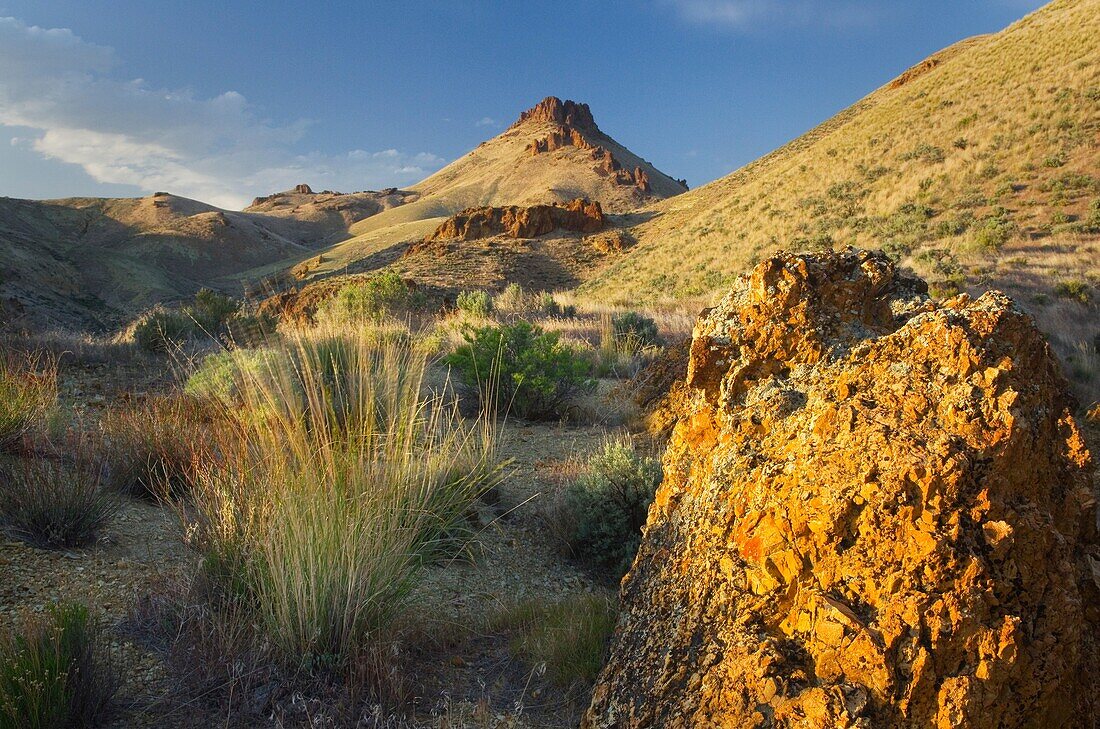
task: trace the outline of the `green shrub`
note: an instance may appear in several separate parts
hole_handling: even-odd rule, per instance
[[[575,557],[620,577],[628,570],[640,544],[642,527],[645,523],[649,506],[662,479],[662,467],[657,459],[639,454],[629,440],[606,443],[603,450],[589,459],[587,472],[569,487],[566,504],[575,528],[570,547]]]
[[[101,529],[118,507],[117,497],[104,488],[104,470],[102,464],[77,447],[78,456],[72,463],[46,458],[26,459],[0,472],[0,520],[10,533],[37,546],[55,549],[81,547],[93,542]]]
[[[193,322],[180,312],[158,307],[143,316],[134,327],[133,338],[138,347],[149,352],[167,352],[177,347],[191,337],[194,332]]]
[[[192,397],[232,403],[238,401],[241,394],[237,388],[242,379],[242,371],[256,377],[270,367],[273,354],[270,349],[219,350],[205,357],[198,368],[189,376],[184,388],[184,393]]]
[[[595,681],[606,660],[610,638],[614,630],[617,614],[616,607],[610,599],[596,595],[577,595],[552,604],[539,601],[526,601],[505,610],[490,620],[490,629],[506,631],[512,635],[509,645],[511,652],[534,668],[545,667],[548,677],[559,686],[568,687],[577,683],[589,685]]]
[[[929,163],[941,163],[945,160],[946,156],[942,148],[925,143],[921,143],[908,152],[901,155],[900,159],[904,161],[919,160]]]
[[[1054,290],[1055,295],[1060,297],[1074,300],[1084,304],[1088,303],[1090,299],[1089,288],[1087,282],[1080,280],[1068,280],[1059,282],[1055,285]]]
[[[207,288],[203,288],[196,293],[193,303],[183,309],[183,316],[191,321],[192,329],[210,336],[216,336],[222,332],[230,318],[239,311],[241,307],[238,301]]]
[[[57,379],[55,363],[37,355],[21,358],[0,353],[0,452],[5,452],[15,448],[30,430],[41,421],[57,401]]]
[[[612,315],[612,326],[615,339],[630,345],[636,349],[659,345],[661,341],[657,325],[654,319],[633,311]]]
[[[230,342],[237,347],[255,347],[267,343],[278,334],[278,320],[272,314],[239,310],[225,322],[225,328],[228,333]]]
[[[110,661],[100,645],[86,607],[78,604],[64,603],[51,607],[44,615],[27,621],[19,632],[13,632],[0,641],[0,729],[43,729],[96,726],[105,717],[117,688],[117,681]]]
[[[980,248],[988,250],[999,250],[1011,237],[1015,231],[1015,224],[1002,214],[994,214],[982,220],[980,224],[974,229],[974,242]]]
[[[462,332],[466,342],[444,360],[468,388],[478,393],[483,406],[489,404],[503,411],[510,411],[522,418],[541,419],[563,416],[572,396],[591,390],[595,385],[587,376],[588,364],[572,348],[560,343],[558,333],[545,331],[523,320],[510,325],[467,328]]]
[[[458,294],[456,304],[458,310],[475,317],[485,318],[492,312],[493,306],[493,299],[487,291],[479,290],[473,291],[464,291]]]
[[[341,288],[333,298],[324,304],[323,311],[338,321],[352,321],[370,319],[379,319],[387,316],[407,313],[423,306],[424,298],[422,294],[413,290],[396,271],[389,270],[378,274],[362,282],[350,283]]]

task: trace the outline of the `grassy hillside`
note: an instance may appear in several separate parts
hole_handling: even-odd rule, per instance
[[[857,246],[882,248],[930,280],[937,295],[1002,287],[1037,317],[1081,379],[1100,376],[1091,339],[1098,334],[1097,304],[1100,290],[1100,0],[1057,0],[998,34],[968,40],[929,59],[828,122],[772,154],[723,179],[654,206],[655,217],[633,229],[638,246],[583,287],[585,293],[614,300],[676,298],[710,293],[772,250]]]

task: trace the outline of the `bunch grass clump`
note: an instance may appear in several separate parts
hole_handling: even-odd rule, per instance
[[[221,593],[250,610],[261,640],[293,667],[311,670],[344,668],[388,626],[401,608],[423,565],[461,541],[474,500],[496,479],[494,427],[488,418],[469,423],[423,386],[428,357],[421,347],[381,340],[367,332],[350,332],[340,337],[330,332],[298,332],[284,338],[281,350],[260,370],[238,370],[240,401],[224,413],[229,426],[218,444],[219,457],[199,471],[189,518],[194,545],[203,553],[205,575]]]
[[[10,354],[0,354],[0,451],[8,452],[17,447],[25,436],[41,421],[57,401],[57,369],[56,362],[41,355],[32,354],[21,357]]]
[[[217,419],[218,412],[201,400],[190,396],[171,395],[133,401],[107,411],[100,422],[99,443],[106,470],[108,483],[117,491],[135,496],[182,496],[191,490],[199,464],[210,457],[216,442],[216,432],[220,424]]]
[[[79,446],[73,459],[49,458],[25,459],[0,471],[0,520],[10,533],[30,543],[44,548],[61,549],[80,547],[92,543],[119,505],[116,495],[104,487],[104,467],[85,447]]]
[[[85,606],[73,603],[62,603],[52,607],[43,615],[26,621],[21,630],[0,638],[0,729],[42,729],[95,726],[105,718],[117,689],[117,682],[111,662],[99,644],[97,632]]]

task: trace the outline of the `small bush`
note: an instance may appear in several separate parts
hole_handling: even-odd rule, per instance
[[[638,349],[660,345],[661,341],[657,325],[654,319],[633,311],[612,315],[612,324],[614,335],[617,339],[635,345]]]
[[[649,506],[662,479],[662,467],[657,459],[639,454],[629,440],[606,443],[602,451],[588,460],[588,472],[576,481],[567,491],[567,506],[576,527],[569,547],[577,558],[620,576],[628,570],[640,544],[641,529],[645,522]]]
[[[181,313],[163,308],[157,308],[142,317],[133,329],[134,342],[144,351],[158,353],[169,352],[191,337],[194,331],[193,322]]]
[[[215,336],[221,333],[232,316],[238,312],[241,307],[240,302],[205,287],[196,293],[193,303],[183,309],[183,316],[191,321],[192,328],[211,336]]]
[[[1086,305],[1090,301],[1089,286],[1085,281],[1079,280],[1068,280],[1057,283],[1054,288],[1054,292],[1056,296],[1074,300]]]
[[[468,328],[462,333],[466,342],[445,359],[446,364],[453,368],[467,387],[479,394],[482,405],[491,404],[503,411],[509,410],[520,417],[532,419],[543,419],[565,416],[570,397],[593,389],[594,384],[587,376],[588,365],[572,348],[560,343],[558,333],[546,332],[528,322],[520,321],[510,325]]]
[[[351,321],[377,319],[392,315],[407,313],[423,306],[425,298],[409,286],[396,271],[385,271],[363,282],[351,283],[340,289],[334,298],[328,301],[322,308],[322,316],[326,315],[338,321]]]
[[[578,683],[588,685],[595,681],[606,660],[610,637],[614,630],[617,613],[614,603],[605,597],[594,595],[578,595],[553,604],[535,601],[524,602],[506,610],[490,621],[492,629],[505,630],[512,634],[510,651],[533,667],[544,667],[549,678],[557,685],[567,687]]]
[[[0,472],[0,522],[14,535],[37,546],[56,549],[80,547],[91,543],[118,506],[117,498],[104,488],[102,465],[78,448],[78,457],[71,463],[50,459],[27,459]]]
[[[921,143],[908,152],[901,155],[900,159],[904,161],[919,160],[929,163],[942,163],[946,158],[945,152],[941,148],[925,143]]]
[[[8,634],[0,643],[0,726],[4,729],[40,729],[95,726],[104,719],[117,688],[117,682],[111,662],[100,646],[86,607],[76,604],[59,604],[49,609],[45,615],[26,622],[21,631]]]
[[[999,215],[993,215],[984,219],[973,231],[975,245],[983,249],[990,250],[999,250],[1011,237],[1015,230],[1015,224],[1006,217]]]
[[[487,291],[480,290],[473,291],[464,291],[458,294],[456,304],[458,310],[475,317],[485,318],[492,312],[493,304],[492,298]]]
[[[184,387],[184,394],[195,398],[232,403],[238,401],[241,395],[237,387],[242,380],[242,371],[249,373],[253,377],[261,375],[271,364],[273,353],[265,349],[237,349],[219,351],[205,357],[198,368],[189,377]]]
[[[21,359],[0,354],[0,451],[11,451],[35,425],[40,422],[57,401],[56,363],[35,355]]]

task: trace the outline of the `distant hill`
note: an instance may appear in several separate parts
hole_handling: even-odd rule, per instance
[[[508,130],[411,188],[351,193],[315,192],[305,185],[256,199],[242,212],[229,211],[165,193],[140,198],[33,201],[0,197],[0,315],[32,325],[109,328],[155,303],[183,299],[205,285],[239,293],[244,282],[291,271],[308,278],[355,270],[370,270],[388,264],[403,252],[405,244],[423,237],[448,216],[474,205],[524,205],[587,198],[599,201],[608,211],[623,212],[687,189],[620,145],[598,128],[587,105],[550,97],[526,112]]]
[[[151,304],[188,297],[201,287],[210,286],[240,293],[239,274],[259,267],[291,263],[333,241],[347,237],[349,224],[404,201],[408,194],[395,191],[316,195],[300,190],[268,196],[241,213],[165,193],[139,198],[104,199],[83,198],[37,201],[0,198],[0,296],[6,317],[26,324],[109,329]]]
[[[999,287],[1034,314],[1071,365],[1100,372],[1091,344],[1100,329],[1100,0],[1057,0],[997,34],[970,39],[934,55],[827,122],[771,154],[722,179],[651,207],[648,219],[630,229],[638,245],[582,287],[589,294],[608,299],[635,300],[707,295],[773,250],[858,246],[884,249],[930,281],[939,295]]]
[[[521,114],[518,120],[502,133],[407,190],[419,197],[406,204],[365,219],[351,227],[352,238],[326,251],[327,262],[315,271],[322,274],[348,269],[363,269],[362,261],[391,260],[398,247],[427,235],[446,218],[468,208],[485,206],[546,204],[584,198],[599,202],[607,213],[625,213],[649,203],[684,193],[688,188],[618,143],[598,127],[588,105],[551,96]]]

